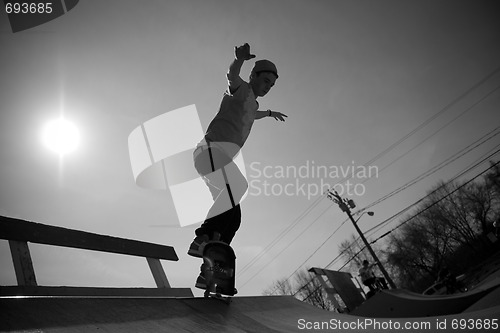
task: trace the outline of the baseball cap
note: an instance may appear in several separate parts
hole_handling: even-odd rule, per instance
[[[277,78],[279,77],[277,71],[277,69],[274,63],[268,60],[262,59],[264,60],[260,60],[256,61],[254,66],[252,70],[252,73],[266,72],[271,72],[275,74]]]

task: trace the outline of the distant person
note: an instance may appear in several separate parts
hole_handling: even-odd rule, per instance
[[[202,257],[204,246],[209,240],[213,239],[215,233],[220,234],[220,241],[230,244],[241,223],[241,215],[240,202],[248,187],[247,180],[233,161],[242,148],[250,133],[254,120],[270,117],[284,122],[286,115],[276,111],[259,111],[258,97],[266,96],[274,85],[279,76],[275,64],[268,60],[258,60],[251,71],[248,83],[240,77],[240,71],[244,62],[256,57],[251,53],[249,43],[235,48],[235,58],[229,67],[227,75],[228,87],[223,96],[218,113],[208,126],[205,136],[197,146],[193,154],[195,167],[197,171],[203,178],[210,191],[214,201],[203,224],[195,232],[196,236],[189,248],[188,254],[195,257]],[[196,287],[205,289],[205,279],[201,273],[196,282]],[[265,141],[272,142],[272,137]]]
[[[500,233],[500,219],[498,220],[493,222],[494,233],[497,238],[499,237]]]
[[[376,290],[375,285],[378,281],[379,282],[381,283],[384,289],[387,289],[387,285],[385,279],[377,277],[374,273],[372,269],[372,267],[376,265],[375,263],[373,264],[369,264],[367,260],[362,261],[362,266],[359,270],[359,274],[364,285],[368,287],[372,292]]]
[[[451,294],[455,293],[458,288],[456,277],[451,273],[447,267],[444,267],[439,271],[438,276],[436,283],[439,283],[446,288],[446,294]]]

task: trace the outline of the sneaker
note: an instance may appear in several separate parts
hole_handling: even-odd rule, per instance
[[[209,239],[208,235],[202,235],[196,237],[191,244],[190,247],[188,251],[188,255],[195,257],[201,258],[203,255],[203,251],[204,247],[209,240]]]
[[[201,289],[205,289],[207,288],[206,281],[205,277],[201,274],[200,274],[196,282],[195,287]]]

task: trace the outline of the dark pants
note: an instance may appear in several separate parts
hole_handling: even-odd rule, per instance
[[[208,213],[204,222],[195,232],[197,236],[207,234],[211,240],[215,232],[219,233],[223,242],[230,244],[241,223],[241,214],[240,201],[248,187],[248,183],[233,160],[221,149],[217,148],[217,146],[209,143],[205,146],[198,147],[195,151],[194,158],[195,167],[198,173],[202,176],[210,191],[214,202]]]
[[[220,234],[220,240],[225,243],[230,244],[240,226],[241,222],[241,212],[240,205],[236,205],[235,207],[223,213],[211,218],[207,219],[200,227],[195,230],[195,234],[198,236],[204,235],[208,235],[210,239],[213,239],[216,232]]]
[[[388,289],[387,283],[386,283],[385,279],[377,277],[373,277],[363,281],[363,284],[369,287],[370,291],[373,291],[380,288],[376,287],[377,282],[381,282],[379,283],[381,284],[383,289]]]

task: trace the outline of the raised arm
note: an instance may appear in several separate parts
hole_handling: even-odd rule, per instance
[[[248,43],[246,43],[243,45],[235,48],[235,58],[229,67],[229,70],[227,74],[227,77],[229,84],[230,91],[233,92],[238,88],[243,81],[240,76],[240,72],[244,61],[249,60],[256,57],[250,53],[250,47]]]

